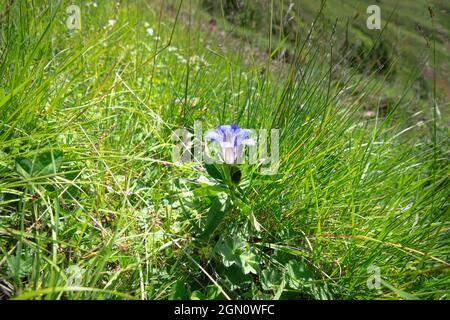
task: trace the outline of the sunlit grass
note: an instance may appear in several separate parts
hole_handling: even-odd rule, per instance
[[[209,29],[208,16],[196,3],[140,1],[97,2],[97,6],[81,3],[82,31],[69,31],[65,25],[67,1],[51,5],[46,1],[17,1],[1,15],[0,44],[0,279],[13,286],[12,298],[22,299],[165,299],[169,298],[306,299],[449,299],[448,129],[443,118],[404,123],[408,87],[397,93],[396,106],[385,115],[376,110],[373,119],[361,119],[361,107],[390,85],[382,77],[363,75],[335,63],[327,49],[312,45],[304,37],[295,45],[296,59],[289,65],[280,64],[245,42]],[[230,235],[252,249],[258,259],[258,273],[231,280],[220,256],[215,255],[213,238],[205,245],[197,236],[213,203],[210,191],[195,180],[205,173],[200,163],[181,165],[172,161],[173,130],[183,127],[193,130],[195,121],[202,121],[203,129],[234,122],[245,128],[280,128],[280,166],[276,175],[263,176],[252,166],[243,166],[242,190],[245,207],[261,225],[260,233],[240,229]],[[368,289],[369,266],[380,268],[382,282],[379,289]],[[218,231],[229,232],[235,216],[226,217]],[[71,265],[79,268],[81,276],[74,278],[67,270]],[[437,125],[435,148],[433,144],[432,123]],[[270,44],[275,52],[279,43]]]

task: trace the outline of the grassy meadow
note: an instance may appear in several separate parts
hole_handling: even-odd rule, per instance
[[[450,5],[445,1],[372,1],[381,7],[382,30],[368,30],[366,25],[368,1],[327,1],[149,0],[83,1],[5,0],[0,2],[0,299],[432,299],[450,299],[449,121],[450,81]],[[278,144],[271,138],[270,147],[278,147],[279,158],[272,174],[263,174],[264,162],[234,166],[208,164],[196,158],[186,163],[174,162],[173,153],[179,143],[173,133],[183,128],[193,133],[200,122],[203,133],[220,125],[238,124],[240,128],[279,130]],[[73,29],[72,11],[70,5],[80,8],[79,28]]]

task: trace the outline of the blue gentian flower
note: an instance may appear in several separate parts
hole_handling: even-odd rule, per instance
[[[251,129],[241,129],[235,124],[231,125],[222,125],[217,127],[215,131],[211,131],[206,133],[205,138],[211,141],[215,141],[219,143],[222,151],[222,160],[227,164],[236,164],[240,155],[241,149],[243,145],[255,145],[255,140],[248,137],[251,132]]]

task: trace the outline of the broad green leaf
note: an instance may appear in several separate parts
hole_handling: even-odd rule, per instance
[[[184,281],[183,281],[179,279],[173,285],[171,289],[170,299],[173,300],[187,299],[188,298],[188,294],[186,290]]]
[[[16,168],[16,172],[26,179],[33,177],[38,177],[51,175],[56,174],[59,170],[63,159],[63,155],[62,151],[56,150],[50,150],[27,158],[23,157],[19,157],[15,159]]]
[[[207,298],[204,294],[197,290],[193,291],[190,297],[191,300],[206,300]]]
[[[246,245],[241,239],[237,237],[233,238],[230,236],[226,236],[222,235],[219,240],[215,247],[215,252],[222,256],[223,263],[226,267],[230,267],[231,265],[235,264],[239,266],[240,262],[239,257],[240,251],[238,250]]]
[[[221,294],[221,292],[219,288],[217,286],[213,285],[209,285],[207,288],[207,299],[214,299],[218,298]]]
[[[266,269],[262,271],[260,281],[261,279],[261,283],[264,290],[268,290],[275,289],[279,287],[282,281],[282,275],[277,270],[271,269]]]
[[[313,275],[308,269],[305,263],[301,261],[295,260],[290,260],[287,265],[287,271],[289,278],[289,285],[294,289],[300,289],[304,286],[310,284],[313,279]]]
[[[220,171],[217,167],[216,165],[212,164],[205,164],[204,166],[209,175],[213,178],[220,181],[223,181],[223,179],[222,175]]]
[[[219,274],[223,275],[223,276],[227,281],[231,290],[241,289],[242,290],[246,285],[250,285],[252,280],[252,278],[250,274],[244,274],[242,270],[239,266],[235,265],[233,265],[229,267],[219,266],[218,269]]]
[[[214,285],[210,285],[207,287],[207,291],[206,295],[198,290],[193,291],[190,298],[192,300],[210,300],[215,299],[219,297],[221,293],[220,289],[216,286]]]
[[[228,267],[232,266],[234,264],[241,268],[244,274],[254,273],[255,274],[259,271],[259,266],[260,256],[256,253],[254,248],[250,248],[247,242],[238,236],[234,236],[234,237],[227,235],[226,236],[222,235],[216,245],[215,250],[216,253],[222,256],[223,264]]]
[[[243,270],[244,274],[248,274],[250,273],[257,274],[259,270],[259,264],[260,260],[258,255],[253,248],[249,248],[251,249],[243,253],[239,256],[240,258],[240,263]]]
[[[227,198],[228,197],[221,197],[217,196],[212,198],[212,204],[207,214],[207,217],[203,234],[200,237],[200,239],[207,240],[211,236],[222,221],[226,214],[231,209],[231,205]]]

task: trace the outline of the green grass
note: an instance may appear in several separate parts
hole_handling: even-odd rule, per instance
[[[67,30],[65,8],[73,2],[17,1],[1,4],[0,27],[0,270],[0,284],[12,286],[11,298],[24,299],[353,299],[449,299],[449,194],[448,119],[433,110],[430,100],[421,101],[428,109],[411,114],[406,111],[418,100],[411,92],[412,76],[406,75],[401,64],[397,72],[406,79],[403,85],[392,87],[387,76],[369,75],[335,59],[336,51],[323,43],[314,43],[328,23],[321,15],[315,16],[320,27],[312,30],[310,35],[290,44],[296,58],[289,64],[279,63],[266,54],[269,47],[273,53],[282,48],[276,34],[269,37],[246,28],[247,38],[233,32],[220,33],[231,26],[228,21],[218,21],[218,32],[211,31],[210,16],[197,1],[98,1],[96,6],[81,3],[82,31]],[[234,122],[245,128],[280,129],[278,174],[261,176],[256,165],[244,165],[242,183],[237,187],[215,180],[202,163],[180,164],[172,162],[173,131],[181,127],[193,130],[195,121],[201,121],[204,129]],[[368,289],[367,281],[371,279],[370,266],[380,268],[380,288]],[[383,113],[380,100],[391,89],[392,107]],[[369,106],[376,114],[368,119],[360,115]],[[428,80],[429,97],[433,97],[433,81]],[[197,180],[203,175],[214,187]],[[438,107],[442,107],[440,96],[434,95]],[[254,218],[262,226],[258,232]],[[74,277],[69,270],[81,271]],[[145,29],[152,27],[153,37]]]
[[[273,48],[294,50],[298,41],[305,41],[313,22],[320,10],[320,19],[316,22],[315,31],[312,36],[315,45],[328,49],[331,33],[335,31],[335,64],[343,64],[346,73],[348,68],[354,68],[366,70],[372,65],[387,62],[386,66],[371,76],[382,82],[388,79],[389,85],[384,87],[375,100],[373,96],[364,102],[366,110],[374,110],[381,101],[385,108],[390,109],[399,98],[405,86],[409,86],[413,76],[413,84],[406,97],[413,102],[404,107],[403,113],[409,118],[418,112],[422,113],[421,118],[430,119],[433,115],[429,107],[432,96],[432,83],[435,72],[440,112],[448,116],[447,106],[450,95],[450,64],[449,46],[450,30],[446,16],[450,8],[444,1],[381,1],[327,0],[322,8],[322,1],[309,0],[301,1],[294,0],[272,1],[268,0],[242,1],[227,0],[219,1],[202,0],[203,7],[214,13],[217,20],[222,23],[227,31],[266,52]],[[373,4],[380,6],[382,30],[369,30],[366,26],[366,21],[369,15],[366,11],[367,7]],[[433,67],[433,49],[435,45],[437,66]],[[429,6],[433,10],[434,22],[430,18]],[[270,44],[268,35],[271,29],[274,33]],[[262,7],[273,8],[273,10],[258,10]],[[349,53],[347,48],[352,48],[356,50]],[[318,59],[328,59],[325,54]],[[341,77],[338,71],[335,77]],[[272,19],[272,24],[267,23]]]

